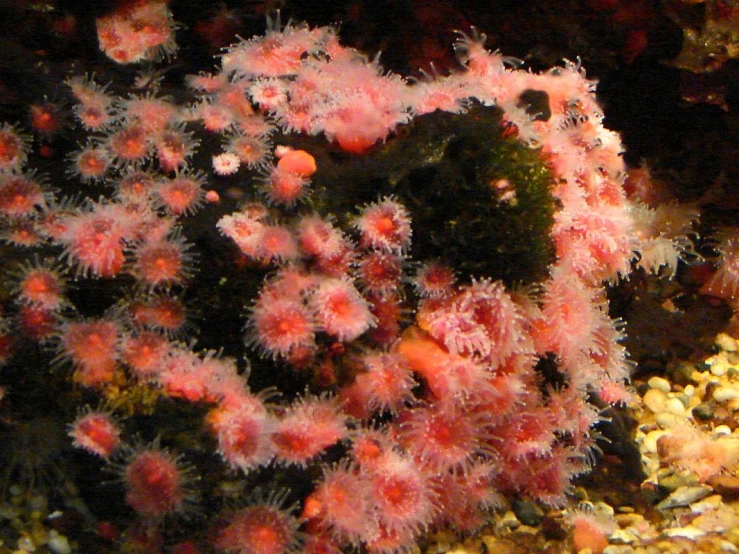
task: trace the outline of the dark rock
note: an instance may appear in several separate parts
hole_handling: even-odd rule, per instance
[[[533,502],[521,500],[513,501],[512,509],[517,517],[524,525],[533,526],[537,526],[541,524],[545,516],[541,509],[535,504]]]

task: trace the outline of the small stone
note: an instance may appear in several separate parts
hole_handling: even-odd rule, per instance
[[[521,523],[516,516],[512,511],[507,511],[502,517],[500,521],[500,525],[509,529],[514,530],[518,528],[521,524]]]
[[[610,545],[603,550],[603,554],[634,554],[635,552],[634,548],[630,546],[626,545]]]
[[[714,390],[712,395],[713,399],[720,403],[725,402],[729,400],[739,398],[739,390],[735,389],[732,387],[719,386]]]
[[[666,398],[664,393],[658,389],[649,389],[645,394],[643,398],[643,403],[654,413],[659,413],[664,411],[664,409]]]
[[[680,488],[693,486],[698,484],[697,476],[694,473],[687,470],[673,470],[669,468],[662,468],[657,473],[657,479],[659,486],[671,492],[675,491]]]
[[[645,437],[642,444],[644,451],[648,453],[657,453],[657,442],[659,438],[665,435],[668,432],[662,429],[658,429],[648,433]]]
[[[681,400],[676,397],[668,398],[665,403],[665,410],[668,412],[677,416],[685,416],[686,413],[685,406]]]
[[[667,412],[657,413],[655,419],[656,423],[663,429],[667,428],[671,428],[676,426],[684,420],[672,413]]]
[[[720,358],[715,358],[711,364],[710,369],[712,375],[719,377],[725,375],[729,367],[726,361]]]
[[[687,526],[675,528],[669,528],[663,531],[663,535],[667,537],[682,537],[690,539],[694,539],[699,537],[705,535],[705,532],[691,525],[687,525]]]
[[[614,517],[616,521],[620,527],[625,528],[641,524],[644,520],[644,518],[641,514],[635,513],[631,513],[629,514],[618,514]]]
[[[723,425],[719,425],[713,429],[713,434],[715,437],[726,436],[733,434],[731,429],[728,425],[722,424]]]
[[[36,552],[36,547],[32,541],[29,537],[21,537],[18,541],[18,550],[25,552]]]
[[[689,384],[684,388],[683,392],[686,396],[691,397],[695,394],[695,387],[693,384]]]
[[[519,521],[525,525],[534,527],[539,525],[544,520],[544,515],[542,510],[532,502],[518,500],[513,502],[512,509]]]
[[[713,491],[711,487],[703,485],[697,486],[683,486],[678,488],[655,507],[659,510],[665,510],[688,505],[709,496]]]
[[[700,501],[690,504],[690,508],[692,513],[696,514],[700,514],[717,509],[721,504],[722,498],[719,494],[714,494]]]
[[[729,352],[735,352],[739,351],[739,348],[736,339],[725,333],[719,333],[716,338],[715,343],[720,349]]]
[[[707,483],[713,488],[716,493],[721,495],[724,498],[733,500],[739,498],[739,478],[732,475],[726,475],[722,474],[720,475],[715,475],[708,479]]]
[[[71,554],[72,550],[67,538],[67,537],[58,534],[56,531],[52,530],[50,533],[50,537],[47,545],[50,550],[55,554]]]
[[[664,393],[670,392],[671,386],[669,382],[665,379],[661,377],[655,376],[650,378],[647,383],[650,388],[658,390]]]
[[[708,421],[713,418],[714,412],[714,404],[711,400],[700,404],[692,409],[692,413],[695,419],[702,421]]]
[[[616,544],[631,544],[637,541],[639,539],[635,535],[627,530],[623,529],[616,529],[609,537],[609,542]]]

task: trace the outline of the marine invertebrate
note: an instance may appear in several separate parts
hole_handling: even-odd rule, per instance
[[[513,69],[512,61],[484,49],[482,36],[463,37],[457,45],[461,69],[416,85],[339,43],[335,28],[274,24],[266,33],[227,48],[215,73],[189,76],[189,88],[165,95],[172,83],[137,79],[149,89],[121,96],[122,85],[100,86],[89,76],[66,81],[78,103],[76,134],[89,135],[66,178],[86,201],[63,200],[52,186],[18,186],[34,174],[25,166],[35,153],[16,127],[0,127],[0,224],[11,241],[61,254],[61,264],[77,272],[78,286],[66,293],[63,280],[30,274],[43,268],[34,264],[13,289],[11,309],[48,307],[45,313],[22,313],[24,338],[40,342],[39,357],[51,357],[43,343],[50,327],[57,358],[74,366],[75,393],[119,402],[123,441],[137,426],[163,434],[161,443],[128,447],[119,462],[127,502],[151,527],[125,516],[134,536],[150,534],[172,548],[208,539],[225,552],[267,554],[348,547],[383,553],[406,551],[428,527],[448,525],[474,531],[505,495],[522,495],[556,507],[564,503],[572,476],[587,469],[593,444],[589,434],[599,415],[586,404],[589,391],[606,391],[615,400],[628,375],[619,326],[609,317],[602,283],[626,274],[639,243],[623,190],[620,141],[602,127],[602,115],[581,68],[570,63],[540,74]],[[101,45],[110,57],[129,64],[171,47],[173,24],[165,2],[135,2],[98,20]],[[166,519],[189,511],[191,488],[207,487],[208,506],[230,506],[230,497],[247,495],[257,482],[271,490],[233,508],[203,515],[204,524],[172,531]],[[113,457],[115,432],[92,417],[75,422],[77,444]],[[290,479],[300,483],[289,496],[303,503],[303,521],[276,486]],[[146,25],[132,44],[115,35],[134,32],[138,24]],[[202,469],[203,480],[188,479],[190,462]],[[89,182],[97,183],[100,199],[89,199]]]

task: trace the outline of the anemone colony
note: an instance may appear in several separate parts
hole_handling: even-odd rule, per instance
[[[133,511],[114,522],[125,532],[116,540],[156,551],[162,544],[243,554],[334,552],[353,546],[380,553],[404,552],[427,528],[449,526],[468,532],[483,524],[486,513],[516,494],[554,507],[564,504],[572,477],[589,470],[595,447],[592,428],[601,418],[589,394],[613,405],[629,401],[629,372],[620,323],[609,317],[605,286],[639,268],[670,275],[691,244],[685,236],[697,214],[680,206],[648,206],[624,193],[625,168],[619,136],[604,127],[591,80],[572,62],[537,75],[483,46],[485,36],[462,36],[455,45],[460,69],[411,84],[339,42],[335,28],[275,23],[262,35],[227,47],[214,72],[189,75],[178,99],[162,94],[154,78],[142,94],[116,95],[125,84],[102,85],[93,75],[70,75],[64,84],[74,99],[74,126],[88,138],[67,159],[67,175],[44,176],[28,166],[36,151],[22,124],[7,122],[0,127],[0,220],[5,249],[15,261],[1,328],[0,355],[12,369],[32,344],[39,345],[39,367],[27,369],[86,406],[70,424],[70,441],[119,475],[118,494]],[[97,20],[98,40],[110,63],[129,65],[176,56],[175,26],[165,1],[131,2]],[[726,240],[724,262],[711,285],[717,295],[736,294],[736,238]],[[38,107],[31,122],[35,132],[55,132],[60,115]],[[225,211],[238,184],[246,193],[236,211]],[[453,211],[455,198],[479,212]],[[216,493],[235,481],[244,492]],[[465,258],[475,259],[475,275],[466,272]],[[541,368],[554,363],[556,380]],[[80,298],[89,289],[93,303]]]

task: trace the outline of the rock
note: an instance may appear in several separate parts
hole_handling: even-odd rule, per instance
[[[719,333],[715,340],[715,344],[722,350],[729,352],[735,352],[739,350],[736,339],[725,333]]]
[[[720,494],[725,499],[735,499],[739,498],[739,478],[732,475],[715,475],[708,479],[707,484],[711,486],[717,494]]]
[[[539,525],[544,519],[544,514],[541,509],[532,502],[518,500],[513,502],[512,509],[519,521],[525,525],[534,527]]]
[[[636,551],[631,546],[625,545],[610,545],[603,550],[603,554],[632,554]]]
[[[655,376],[647,381],[648,386],[652,389],[656,389],[664,393],[670,392],[671,387],[669,382],[665,379],[661,377]]]
[[[508,511],[500,518],[500,525],[506,528],[513,530],[517,529],[521,524],[521,523],[516,516],[512,511]]]
[[[708,401],[700,404],[692,409],[692,413],[695,419],[701,421],[707,421],[711,420],[714,414],[714,407],[715,405],[713,401]]]
[[[614,544],[631,544],[638,541],[639,539],[636,535],[625,529],[616,529],[609,537],[609,541]]]
[[[715,401],[721,403],[726,402],[733,399],[739,398],[739,390],[732,387],[720,386],[713,391],[712,397]]]
[[[668,412],[677,416],[685,416],[686,413],[685,406],[681,400],[677,397],[673,397],[667,399],[665,403],[665,410]]]
[[[660,427],[665,428],[670,428],[674,427],[684,421],[684,419],[679,417],[672,413],[664,412],[656,414],[655,420]]]
[[[665,529],[662,534],[667,537],[682,537],[690,539],[694,539],[705,535],[705,532],[691,525],[688,525],[683,527],[671,528]]]
[[[664,411],[666,398],[664,392],[658,389],[649,389],[645,394],[643,398],[643,403],[654,413],[659,413]]]
[[[704,485],[696,486],[683,486],[678,488],[666,498],[656,505],[656,509],[661,510],[665,510],[688,505],[709,496],[713,491],[711,487]]]

